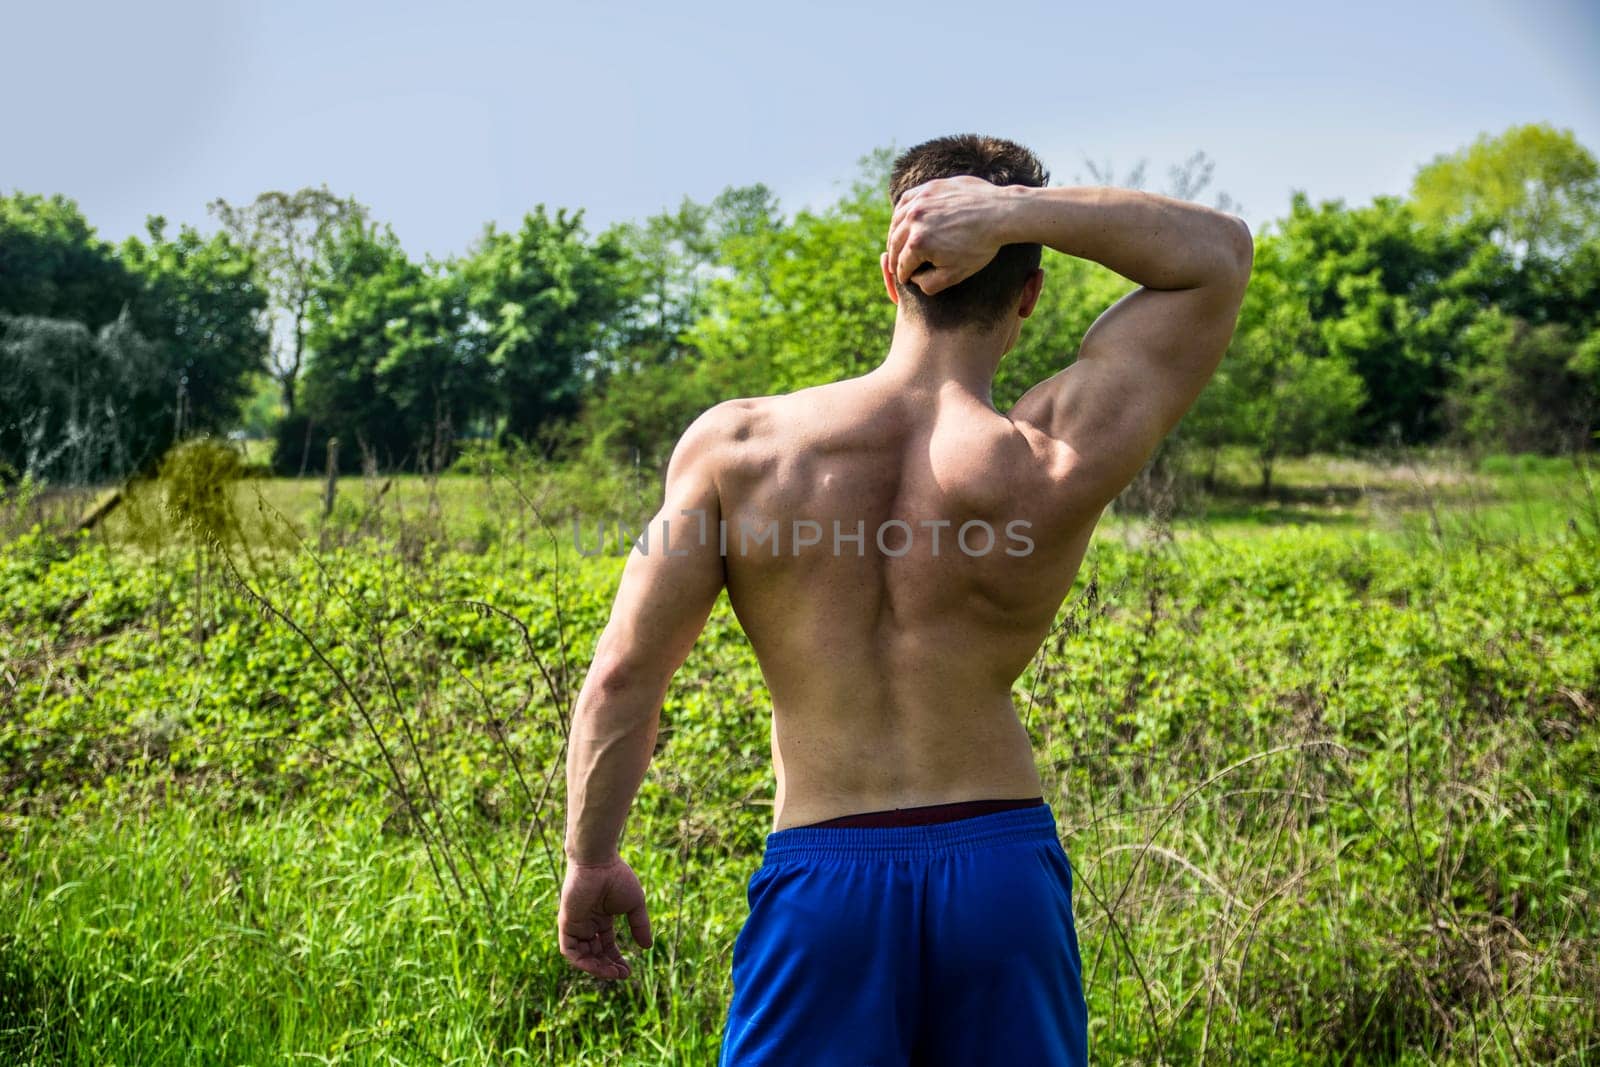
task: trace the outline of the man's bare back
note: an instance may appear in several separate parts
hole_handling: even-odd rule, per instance
[[[731,543],[725,561],[729,599],[755,650],[772,697],[777,829],[860,812],[977,799],[1039,796],[1041,790],[1028,739],[1012,707],[1011,686],[1040,644],[1069,586],[1098,512],[1091,501],[1071,499],[1068,449],[1035,427],[1010,420],[961,383],[929,379],[888,364],[862,378],[727,406],[730,443],[719,490]],[[755,531],[769,532],[772,545],[752,543]]]
[[[783,396],[730,401],[708,411],[683,435],[669,467],[652,551],[632,553],[580,698],[569,743],[568,870],[560,917],[562,951],[577,967],[609,979],[629,973],[613,935],[613,916],[626,914],[636,942],[651,942],[642,888],[617,851],[622,824],[653,751],[661,699],[723,588],[753,645],[772,696],[777,831],[851,814],[968,800],[1039,797],[1041,790],[1027,737],[1013,706],[1011,687],[1039,646],[1072,582],[1097,519],[1196,398],[1228,345],[1249,272],[1251,238],[1240,221],[1192,204],[1125,190],[1004,187],[970,176],[928,181],[899,197],[882,265],[886,294],[899,305],[893,345],[880,367],[861,377]],[[1096,320],[1069,366],[1033,388],[1006,414],[990,404],[990,381],[1039,297],[1038,244],[1099,262],[1140,285]],[[1002,260],[1020,247],[1033,247],[1033,267],[997,317],[957,329],[939,328],[930,300]]]

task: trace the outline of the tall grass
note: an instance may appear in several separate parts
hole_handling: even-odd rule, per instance
[[[370,479],[341,483],[350,505],[309,520],[243,485],[238,528],[206,522],[162,485],[123,518],[126,543],[23,535],[0,554],[0,757],[0,1060],[45,1063],[709,1063],[715,1058],[743,892],[770,821],[765,699],[753,658],[724,601],[667,700],[658,757],[628,828],[625,850],[644,880],[658,939],[627,982],[603,985],[566,968],[554,948],[565,726],[621,561],[577,558],[562,520],[578,504],[562,473],[528,462],[486,461],[479,471],[418,486],[436,509]],[[1590,482],[1551,474],[1534,511],[1521,517],[1420,479],[1414,508],[1334,528],[1252,527],[1249,537],[1176,523],[1173,533],[1103,537],[1016,696],[1076,873],[1077,910],[1096,1062],[1600,1063],[1600,822],[1600,520]],[[490,524],[451,514],[469,484]]]

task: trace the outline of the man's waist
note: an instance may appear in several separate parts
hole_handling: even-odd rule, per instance
[[[764,867],[815,859],[890,860],[972,853],[976,850],[1027,843],[1061,847],[1052,809],[1046,803],[1032,802],[1021,807],[930,824],[868,828],[801,826],[775,831],[767,836],[763,857]]]
[[[810,828],[849,828],[868,829],[933,825],[1023,808],[1042,806],[1046,803],[1041,796],[1026,798],[989,798],[919,806],[894,808],[846,815],[806,824]]]

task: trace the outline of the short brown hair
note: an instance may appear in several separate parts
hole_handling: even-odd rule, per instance
[[[895,205],[907,190],[934,179],[965,175],[977,177],[997,185],[1046,186],[1049,175],[1034,152],[1014,142],[1000,138],[965,134],[936,138],[910,148],[895,160],[890,177],[890,202]],[[1005,244],[987,266],[963,281],[930,297],[914,284],[896,284],[902,299],[931,329],[952,329],[970,325],[992,326],[1012,311],[1027,279],[1039,266],[1043,249],[1037,244]]]

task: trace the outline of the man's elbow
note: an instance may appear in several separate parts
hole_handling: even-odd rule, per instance
[[[1224,246],[1227,253],[1227,263],[1230,275],[1236,278],[1241,284],[1248,280],[1253,264],[1254,247],[1253,238],[1248,224],[1240,217],[1229,215],[1224,215],[1225,224],[1224,228],[1225,234]]]
[[[586,677],[584,687],[588,694],[604,703],[616,703],[664,687],[659,671],[637,656],[616,652],[600,652],[596,656]]]

